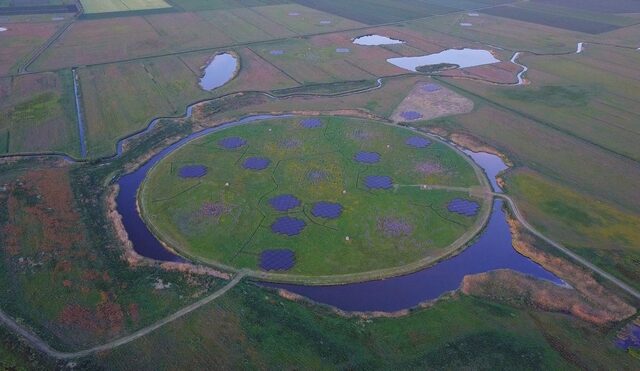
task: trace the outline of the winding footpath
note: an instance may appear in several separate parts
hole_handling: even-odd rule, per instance
[[[12,318],[1,310],[0,312],[0,321],[7,327],[23,338],[34,348],[56,359],[72,359],[87,356],[99,352],[110,350],[133,341],[150,333],[188,314],[220,297],[238,284],[246,275],[246,271],[240,271],[228,284],[212,294],[190,305],[183,308],[171,315],[131,334],[96,347],[74,352],[62,352],[54,349],[42,339],[26,328],[19,324]]]

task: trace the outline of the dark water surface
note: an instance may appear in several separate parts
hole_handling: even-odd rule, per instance
[[[204,75],[200,80],[200,86],[205,90],[209,91],[217,88],[225,84],[233,78],[238,65],[238,59],[231,54],[227,53],[215,55],[204,71]]]

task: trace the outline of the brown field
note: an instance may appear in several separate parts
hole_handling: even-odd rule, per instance
[[[346,29],[356,28],[365,26],[364,24],[332,14],[295,4],[280,5],[257,7],[251,9],[276,22],[299,34],[307,34],[328,32]],[[289,13],[299,13],[299,16],[290,16]],[[330,24],[321,24],[320,21],[330,21]]]
[[[397,107],[390,118],[395,122],[404,122],[409,121],[402,117],[402,112],[411,111],[419,112],[423,117],[418,120],[430,120],[435,118],[459,114],[468,113],[473,110],[474,102],[446,88],[441,88],[441,90],[433,92],[426,92],[423,90],[425,83],[418,83]]]
[[[77,200],[72,190],[70,167],[59,164],[31,164],[30,169],[0,174],[0,182],[5,188],[0,194],[0,207],[7,217],[0,219],[0,240],[2,260],[0,301],[5,312],[15,313],[49,341],[54,340],[53,345],[59,349],[71,346],[76,349],[103,342],[145,325],[207,291],[212,280],[186,275],[174,275],[170,278],[173,288],[160,290],[153,287],[161,273],[153,269],[140,268],[131,271],[109,245],[93,246],[94,240],[76,205]]]
[[[506,61],[493,64],[460,69],[451,70],[438,73],[438,76],[458,78],[467,78],[497,84],[515,84],[517,81],[517,74],[521,68],[513,63]]]
[[[240,58],[241,67],[238,75],[226,85],[217,90],[215,94],[223,94],[228,92],[249,91],[266,91],[294,87],[299,85],[295,81],[262,58],[248,47],[237,51]]]
[[[7,31],[0,33],[0,76],[16,72],[20,62],[25,62],[32,52],[50,38],[62,24],[54,22],[44,22],[42,23],[11,23],[6,25]]]

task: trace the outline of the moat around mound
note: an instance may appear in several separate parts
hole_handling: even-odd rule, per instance
[[[214,265],[284,274],[312,276],[360,273],[402,266],[424,259],[440,257],[447,249],[462,247],[474,234],[484,210],[491,205],[484,200],[472,197],[467,189],[481,184],[469,162],[446,144],[405,129],[373,122],[335,117],[282,119],[233,127],[213,133],[191,142],[166,157],[151,170],[140,191],[142,213],[147,223],[158,237],[182,255]]]

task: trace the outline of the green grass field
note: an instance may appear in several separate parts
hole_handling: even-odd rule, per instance
[[[455,297],[441,301],[430,307],[417,310],[404,317],[371,319],[341,317],[324,308],[290,301],[248,284],[237,287],[219,300],[200,310],[126,346],[96,356],[86,361],[93,367],[105,366],[112,369],[144,368],[148,364],[165,366],[169,369],[199,369],[214,366],[226,369],[298,369],[517,369],[522,370],[603,368],[634,369],[636,360],[613,346],[611,340],[615,332],[587,325],[567,316],[508,306],[467,296]]]
[[[0,79],[0,91],[4,91],[0,104],[0,153],[51,152],[63,152],[72,155],[79,155],[79,142],[74,100],[72,76],[70,71],[61,71],[57,73],[43,73],[12,78]]]
[[[232,266],[258,269],[258,257],[263,250],[276,247],[292,249],[296,255],[296,265],[289,273],[312,275],[349,274],[404,265],[440,253],[465,233],[479,218],[465,217],[447,211],[447,203],[454,198],[469,198],[467,192],[452,191],[420,190],[419,184],[465,187],[480,185],[472,168],[461,156],[442,143],[435,142],[425,149],[413,148],[403,143],[414,134],[409,131],[373,123],[336,118],[323,118],[323,128],[310,129],[299,127],[298,119],[270,122],[227,129],[195,141],[172,154],[152,170],[141,191],[143,213],[158,234],[175,248],[191,256]],[[293,216],[305,221],[306,227],[302,233],[291,237],[272,233],[269,226],[284,215]],[[333,221],[312,215],[312,205],[319,201],[339,203],[344,208],[341,216]],[[362,181],[368,175],[389,175],[400,188],[384,191],[368,190]],[[268,204],[271,198],[285,194],[295,195],[303,204],[286,213],[276,211]],[[269,168],[263,171],[253,171],[242,168],[243,160],[253,156],[265,156],[271,160]],[[183,166],[201,164],[209,168],[208,174],[201,178],[185,179],[178,175]],[[381,155],[380,163],[367,166],[354,161],[353,156],[360,151],[376,152]],[[217,143],[222,139],[237,136],[244,138],[248,144],[237,150],[226,150]],[[385,217],[403,225],[403,231],[389,231],[379,225]],[[225,211],[213,216],[202,215],[207,205],[220,205]],[[422,173],[416,168],[423,165],[437,169]],[[315,172],[322,175],[319,181],[314,176]]]
[[[102,13],[135,11],[168,8],[172,6],[163,0],[81,0],[82,5],[85,13],[90,14]]]

